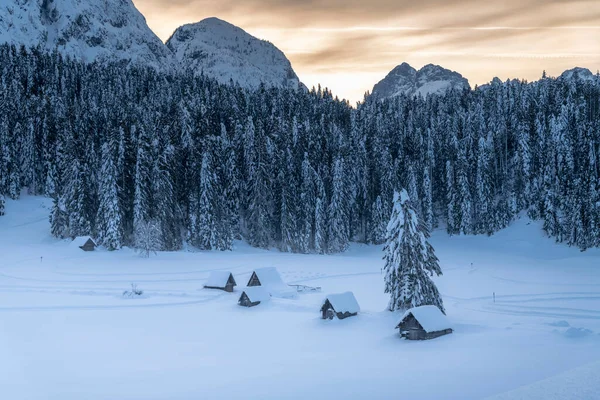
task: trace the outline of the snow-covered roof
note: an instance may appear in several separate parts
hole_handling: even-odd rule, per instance
[[[296,291],[288,285],[284,283],[279,273],[275,267],[265,267],[263,268],[259,268],[254,271],[258,278],[262,287],[265,287],[270,294],[277,297],[292,297],[296,295]]]
[[[74,247],[80,247],[84,245],[89,240],[90,240],[96,245],[95,241],[89,236],[81,236],[73,238],[75,239],[69,244]]]
[[[336,294],[331,294],[327,296],[326,300],[328,300],[333,307],[335,311],[343,313],[347,312],[352,313],[359,313],[360,309],[359,305],[353,293],[351,292],[346,292],[342,293]]]
[[[397,328],[411,313],[427,333],[439,331],[451,328],[450,323],[445,315],[440,310],[437,306],[431,305],[427,305],[423,306],[415,307],[406,311],[399,322]]]
[[[258,277],[259,280],[262,286],[268,286],[285,285],[279,273],[275,267],[266,267],[262,268],[259,268],[254,271]]]
[[[243,294],[244,292],[251,302],[255,302],[259,301],[262,302],[267,301],[269,300],[271,296],[268,291],[264,288],[260,286],[256,286],[254,287],[248,287],[244,288],[243,292]]]
[[[207,281],[204,286],[213,287],[225,287],[232,272],[228,271],[212,271]],[[234,284],[235,286],[235,281]]]

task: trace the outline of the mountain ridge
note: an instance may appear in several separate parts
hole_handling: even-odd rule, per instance
[[[86,62],[123,62],[128,65],[149,66],[159,70],[194,69],[197,74],[203,73],[225,84],[233,81],[247,88],[256,89],[262,82],[269,86],[292,88],[305,88],[298,78],[285,54],[270,42],[256,38],[238,27],[215,17],[207,18],[198,22],[184,25],[176,29],[168,41],[164,44],[148,26],[144,17],[130,0],[7,0],[6,5],[0,5],[0,42],[29,47],[40,47],[46,51],[57,51],[66,56]]]
[[[256,89],[262,83],[267,85],[288,88],[306,88],[300,81],[285,54],[272,43],[252,36],[241,28],[215,17],[207,18],[195,23],[186,24],[176,29],[166,43],[162,42],[147,25],[145,18],[130,0],[5,0],[6,4],[0,6],[0,43],[4,42],[29,47],[41,46],[46,51],[57,51],[72,58],[88,62],[123,62],[128,65],[150,66],[158,70],[192,69],[197,74],[203,73],[225,84],[234,82],[245,88]],[[404,95],[413,96],[417,95],[442,94],[451,89],[462,90],[471,88],[467,79],[457,72],[446,69],[438,65],[428,64],[417,70],[405,62],[391,70],[385,78],[374,85],[371,94],[381,99]],[[577,67],[563,71],[557,79],[595,82],[598,76],[586,68]],[[493,81],[478,87],[491,85]]]

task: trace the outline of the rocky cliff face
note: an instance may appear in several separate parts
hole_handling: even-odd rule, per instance
[[[296,88],[302,86],[289,61],[281,51],[269,42],[255,38],[241,29],[217,18],[209,18],[197,23],[185,25],[177,29],[167,42],[167,46],[173,53],[178,65],[185,68],[191,68],[197,73],[202,73],[214,77],[222,83],[238,82],[242,87],[257,88],[262,82],[269,86]]]
[[[158,37],[151,31],[142,15],[129,0],[5,0],[0,3],[0,43],[5,42],[28,47],[39,46],[49,51],[57,50],[66,55],[89,62],[96,61],[120,61],[153,66],[158,68],[173,61],[170,52]]]

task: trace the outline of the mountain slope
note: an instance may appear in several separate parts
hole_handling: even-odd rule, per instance
[[[416,95],[441,94],[450,89],[461,89],[470,88],[468,81],[458,73],[429,63],[418,71],[407,63],[403,63],[396,67],[382,80],[375,85],[371,94],[382,99],[398,96],[403,94],[411,96]]]
[[[297,88],[302,86],[289,61],[279,49],[269,42],[255,38],[240,28],[216,18],[208,18],[197,23],[185,25],[177,29],[167,43],[167,47],[174,53],[177,63],[184,68],[191,68],[195,71],[215,78],[222,83],[228,83],[232,80],[247,88],[257,88],[262,81],[269,86]]]
[[[62,53],[87,62],[124,60],[133,62],[137,64],[158,67],[170,61],[171,56],[169,51],[147,25],[145,19],[130,0],[4,0],[0,6],[0,43],[6,42],[27,47],[39,45],[49,51],[56,49]]]

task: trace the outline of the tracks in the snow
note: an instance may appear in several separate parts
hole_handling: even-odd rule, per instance
[[[456,305],[461,308],[472,311],[495,314],[500,314],[518,316],[560,318],[582,319],[593,320],[600,320],[600,307],[596,308],[597,309],[581,308],[568,305],[582,301],[587,304],[595,302],[600,306],[600,296],[599,292],[551,292],[549,293],[540,293],[496,296],[496,300],[494,303],[491,296],[462,299],[449,296],[445,296],[456,301]]]
[[[178,302],[150,303],[143,303],[133,304],[141,301],[143,299],[124,299],[123,302],[129,304],[99,305],[81,305],[73,306],[69,305],[63,306],[33,306],[11,307],[0,307],[0,312],[28,312],[51,311],[67,311],[90,310],[116,310],[137,308],[141,309],[186,306],[210,302],[224,296],[226,294],[220,294],[215,296],[205,297],[201,299]]]
[[[337,274],[317,276],[308,278],[299,279],[288,283],[291,284],[299,284],[304,282],[308,282],[318,280],[323,280],[335,278],[352,277],[360,276],[377,275],[381,275],[381,272],[365,272],[363,273],[351,273]]]

